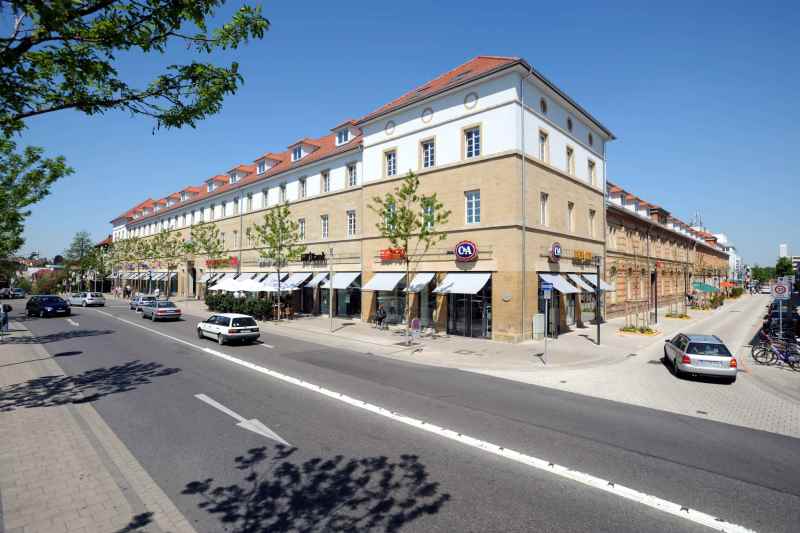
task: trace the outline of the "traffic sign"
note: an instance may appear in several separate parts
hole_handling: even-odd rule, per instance
[[[790,291],[789,284],[784,282],[778,282],[773,285],[772,295],[774,299],[783,300],[789,300],[791,292]]]

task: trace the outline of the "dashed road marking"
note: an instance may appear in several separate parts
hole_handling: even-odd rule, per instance
[[[71,325],[77,327],[79,326],[79,323],[70,318],[67,318],[66,321]]]
[[[435,424],[408,416],[270,369],[207,347],[202,347],[181,339],[119,317],[114,317],[119,320],[232,363],[290,384],[322,395],[348,405],[392,420],[397,422],[483,451],[584,485],[640,504],[715,530],[730,533],[755,533],[752,530],[700,511],[588,474],[490,442],[475,438]]]
[[[265,348],[270,349],[274,349],[275,347],[275,346],[268,344],[262,342],[260,345]]]

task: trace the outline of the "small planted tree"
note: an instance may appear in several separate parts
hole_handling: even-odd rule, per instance
[[[419,193],[420,179],[415,173],[409,172],[398,187],[392,193],[386,193],[383,198],[376,196],[368,207],[378,215],[379,220],[376,226],[381,236],[389,241],[394,248],[401,249],[406,272],[406,284],[410,283],[410,276],[414,270],[412,266],[414,259],[425,253],[435,244],[446,238],[446,234],[439,230],[448,220],[451,211],[445,209],[436,194],[424,195]],[[405,320],[406,326],[406,341],[410,342],[409,332],[410,324],[410,293],[406,290]]]
[[[112,255],[111,250],[102,247],[92,249],[90,254],[88,263],[89,267],[94,273],[94,290],[97,291],[97,278],[100,277],[101,281],[101,291],[102,289],[102,282],[106,277],[109,274],[112,260]]]
[[[281,268],[289,262],[298,260],[307,247],[301,243],[298,222],[292,218],[288,205],[284,204],[275,207],[264,214],[262,224],[256,224],[248,228],[246,233],[252,240],[254,245],[258,250],[259,256],[269,261],[276,266],[278,277],[278,319],[280,319]]]
[[[166,263],[167,272],[166,283],[166,298],[169,299],[171,279],[171,275],[172,271],[177,269],[177,263],[185,257],[187,252],[184,240],[179,232],[164,229],[154,237],[151,243],[153,250],[153,255],[155,259]]]
[[[76,270],[79,275],[79,290],[82,289],[84,274],[90,267],[90,259],[92,250],[94,245],[88,232],[84,231],[79,231],[74,237],[65,255],[71,270]]]
[[[209,222],[192,226],[190,232],[190,239],[184,244],[186,252],[196,258],[200,256],[205,256],[207,260],[212,260],[219,259],[223,256],[224,250],[224,244],[220,237],[219,228],[214,224]]]

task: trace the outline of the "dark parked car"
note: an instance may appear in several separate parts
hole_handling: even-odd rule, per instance
[[[16,287],[18,288],[12,288],[10,294],[10,298],[25,298],[26,294],[24,289],[20,288]]]
[[[47,316],[69,316],[71,312],[70,306],[65,300],[58,296],[50,295],[37,295],[30,298],[26,305],[26,316],[38,316],[43,318]]]

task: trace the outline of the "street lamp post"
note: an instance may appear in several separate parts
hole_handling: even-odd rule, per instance
[[[595,286],[595,313],[596,329],[597,345],[600,346],[600,330],[601,314],[600,303],[601,291],[600,287],[601,273],[600,266],[601,268],[601,260],[600,256],[595,256],[597,282]]]
[[[329,257],[328,261],[329,267],[329,306],[330,326],[330,330],[332,334],[334,330],[334,316],[333,301],[334,297],[333,274],[333,261],[334,251],[332,245],[329,249]]]

